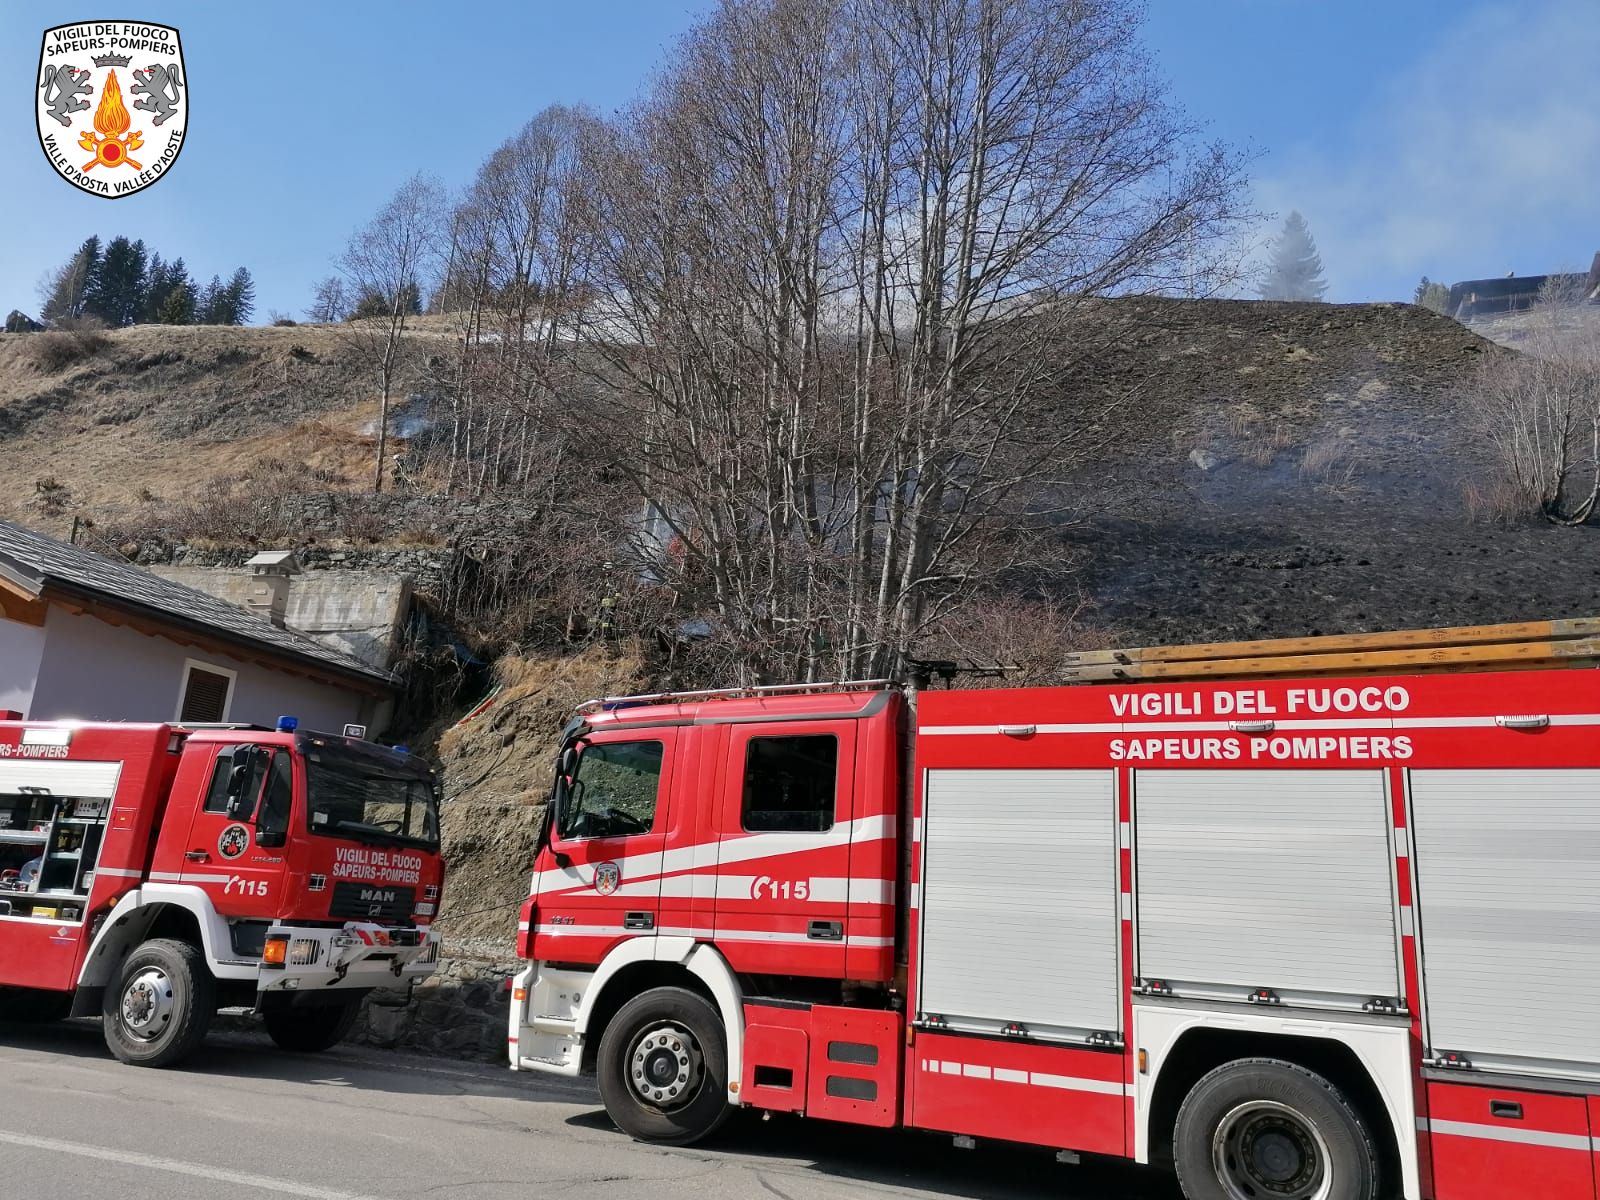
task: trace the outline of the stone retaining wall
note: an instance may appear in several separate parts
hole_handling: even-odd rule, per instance
[[[348,1040],[384,1048],[412,1049],[464,1059],[505,1063],[510,999],[508,984],[518,964],[462,959],[443,960],[438,971],[415,986],[409,1001],[404,991],[377,991],[370,996]]]

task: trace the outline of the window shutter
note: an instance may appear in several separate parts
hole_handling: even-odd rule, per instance
[[[187,678],[180,716],[181,723],[199,723],[220,722],[224,720],[231,679],[228,675],[191,667]]]

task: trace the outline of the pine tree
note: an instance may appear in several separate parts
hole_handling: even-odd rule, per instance
[[[1322,264],[1307,223],[1298,211],[1292,211],[1286,221],[1282,233],[1274,242],[1269,263],[1258,290],[1259,297],[1268,300],[1321,300],[1327,288],[1322,272]]]
[[[147,255],[143,241],[130,242],[127,238],[119,236],[108,243],[86,300],[86,310],[115,328],[133,324],[144,313],[147,283],[146,274]]]
[[[196,298],[194,286],[188,275],[184,259],[180,257],[164,265],[159,285],[152,276],[146,310],[150,321],[165,324],[194,324]]]
[[[211,281],[200,290],[195,307],[195,322],[201,324],[221,324],[232,323],[224,319],[224,304],[223,285],[219,276],[214,275]]]
[[[159,312],[171,286],[169,265],[165,262],[159,252],[153,252],[146,269],[145,301],[139,320],[148,323],[153,323],[159,320]]]
[[[1447,285],[1432,281],[1424,274],[1414,293],[1414,303],[1443,315],[1447,314],[1450,290]]]
[[[247,269],[241,266],[234,273],[223,289],[228,319],[224,323],[239,325],[248,324],[254,313],[255,295],[253,281]]]
[[[171,325],[185,325],[195,323],[196,309],[196,298],[193,286],[186,277],[167,290],[160,310],[154,318],[158,323]]]
[[[87,297],[95,282],[101,260],[100,239],[95,235],[86,239],[68,261],[48,278],[41,315],[46,322],[53,323],[80,318],[85,314]]]

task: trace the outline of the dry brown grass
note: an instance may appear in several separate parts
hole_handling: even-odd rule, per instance
[[[30,480],[52,474],[71,491],[72,512],[110,519],[148,495],[179,503],[233,480],[258,478],[286,491],[363,491],[370,487],[374,442],[360,432],[377,415],[366,373],[333,326],[303,326],[274,328],[140,326],[107,332],[82,331],[0,336],[0,476]],[[28,496],[13,492],[0,499],[0,516],[23,516]]]
[[[531,731],[544,749],[553,750],[561,728],[578,704],[593,698],[636,691],[643,687],[644,669],[640,648],[630,643],[589,647],[575,654],[556,657],[527,657],[515,654],[504,655],[494,664],[498,690],[490,704],[476,715],[449,728],[439,738],[439,754],[444,759],[468,759],[504,749],[506,732]],[[524,745],[520,752],[525,754],[533,748]]]
[[[1260,468],[1270,467],[1281,454],[1293,447],[1296,443],[1294,431],[1282,421],[1261,422],[1249,426],[1236,435],[1239,443],[1238,457],[1245,463]]]
[[[1303,455],[1298,468],[1300,475],[1309,481],[1335,488],[1348,488],[1354,481],[1359,469],[1359,461],[1354,447],[1346,439],[1326,438],[1308,447]]]

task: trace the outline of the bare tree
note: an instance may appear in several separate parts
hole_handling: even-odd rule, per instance
[[[571,182],[579,141],[597,119],[584,110],[554,107],[543,111],[490,155],[453,214],[447,267],[437,306],[455,319],[458,351],[440,385],[451,401],[448,484],[472,492],[508,488],[525,492],[549,485],[551,461],[558,457],[562,425],[547,413],[563,384],[577,280],[575,272]]]
[[[1575,306],[1569,281],[1557,280],[1541,297],[1529,319],[1528,335],[1515,355],[1498,355],[1485,364],[1474,399],[1477,425],[1494,454],[1495,465],[1514,505],[1558,525],[1578,525],[1589,519],[1600,499],[1600,327],[1586,320]]]
[[[356,314],[342,329],[376,374],[380,399],[373,491],[381,492],[384,478],[390,402],[400,360],[406,325],[421,294],[431,290],[445,205],[442,186],[435,180],[419,174],[406,181],[370,221],[353,235],[336,265],[350,292],[357,298]]]
[[[348,315],[349,303],[346,293],[344,280],[339,275],[330,275],[317,283],[312,304],[305,311],[306,317],[312,322],[329,324],[341,321]]]
[[[1082,309],[1097,297],[1188,282],[1240,216],[1241,161],[1224,148],[1199,144],[1194,126],[1169,106],[1137,46],[1137,11],[1120,0],[830,0],[728,0],[690,36],[650,97],[593,142],[583,165],[587,235],[581,256],[592,288],[582,339],[594,387],[576,425],[640,500],[634,540],[642,565],[703,609],[741,650],[748,675],[893,672],[929,632],[972,604],[995,573],[1025,564],[1030,541],[1018,532],[1054,502],[1049,485],[1099,414],[1051,407],[1083,337]]]

